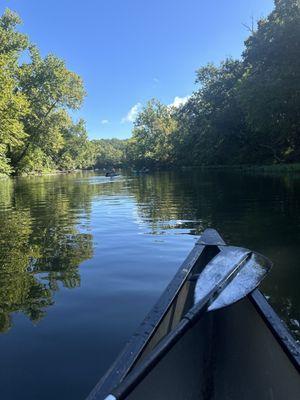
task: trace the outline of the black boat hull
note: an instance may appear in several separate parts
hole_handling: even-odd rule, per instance
[[[204,315],[193,328],[189,330],[127,398],[131,400],[216,400],[300,400],[300,355],[299,346],[259,290],[255,291],[239,302],[230,306]],[[227,246],[215,230],[207,230],[201,237],[155,306],[148,315],[111,368],[92,391],[87,400],[103,400],[137,365],[141,364],[158,342],[176,326],[193,302],[195,283],[192,277],[203,269],[208,262]]]

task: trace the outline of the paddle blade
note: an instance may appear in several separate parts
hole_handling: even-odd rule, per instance
[[[219,289],[211,300],[207,308],[209,312],[232,304],[243,298],[248,294],[258,287],[270,269],[272,264],[268,259],[261,255],[241,248],[229,247],[217,255],[205,268],[200,275],[197,281],[195,291],[195,303],[205,296],[212,286],[217,285],[221,275],[230,277],[223,279]]]

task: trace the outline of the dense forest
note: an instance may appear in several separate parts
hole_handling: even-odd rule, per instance
[[[300,161],[300,4],[298,0],[275,0],[275,10],[266,18],[258,21],[257,26],[249,27],[250,35],[245,42],[245,48],[240,60],[226,59],[218,66],[209,64],[196,71],[196,90],[182,107],[173,109],[152,99],[141,112],[134,124],[133,135],[128,144],[127,155],[128,161],[136,164],[159,165],[214,165],[294,163]]]
[[[5,175],[116,166],[155,167],[248,164],[300,163],[300,0],[275,0],[275,7],[269,16],[248,27],[250,35],[246,42],[241,59],[228,58],[219,65],[209,64],[196,71],[196,89],[187,102],[179,107],[170,107],[152,98],[138,115],[134,124],[132,136],[129,140],[89,140],[84,120],[73,122],[69,112],[80,107],[84,99],[85,92],[82,80],[77,74],[68,70],[64,62],[54,55],[41,56],[37,47],[31,43],[27,36],[19,32],[17,28],[21,21],[16,13],[7,9],[0,19],[0,174]]]

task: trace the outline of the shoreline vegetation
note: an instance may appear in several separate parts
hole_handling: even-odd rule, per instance
[[[67,68],[64,61],[52,54],[42,57],[38,49],[25,34],[19,32],[20,17],[8,8],[0,18],[0,176],[46,174],[78,170],[108,168],[158,169],[183,168],[187,165],[193,168],[222,168],[300,171],[300,6],[298,0],[274,0],[274,9],[269,16],[258,21],[255,26],[248,27],[249,35],[240,59],[228,58],[218,65],[208,64],[196,71],[195,91],[179,106],[168,106],[155,99],[151,99],[138,114],[133,126],[132,137],[126,140],[112,139],[89,140],[84,120],[73,121],[69,112],[80,108],[86,94],[82,79]]]
[[[295,163],[293,164],[284,164],[262,165],[247,165],[243,164],[237,165],[217,165],[195,166],[173,166],[168,168],[164,168],[163,171],[172,170],[192,171],[203,170],[208,170],[217,171],[219,170],[243,172],[252,172],[275,173],[300,173],[300,163]],[[92,168],[88,169],[60,170],[54,170],[46,172],[33,172],[29,174],[24,174],[12,176],[0,174],[0,180],[12,177],[30,177],[47,176],[64,175],[83,172],[95,172],[102,171],[103,175],[107,170],[104,168],[97,168],[95,169]],[[162,170],[158,168],[157,169],[149,170],[146,174],[160,171]],[[139,171],[135,171],[130,168],[124,168],[124,170],[139,173]],[[121,171],[123,168],[120,167]]]

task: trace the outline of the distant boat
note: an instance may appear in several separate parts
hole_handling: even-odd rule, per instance
[[[119,174],[110,172],[108,172],[104,175],[107,177],[114,177],[119,176]]]
[[[92,391],[86,400],[183,400],[187,399],[194,400],[295,400],[300,399],[300,353],[299,346],[279,317],[259,290],[254,288],[260,281],[255,282],[257,271],[267,271],[270,266],[270,261],[264,257],[248,250],[227,245],[215,230],[210,229],[205,231],[160,298],[109,370]],[[197,304],[195,298],[209,286],[213,289],[202,303],[198,319],[189,324],[194,318],[193,310]],[[225,273],[227,268],[232,271],[225,282],[214,287],[220,276]],[[207,285],[198,285],[205,275],[210,278],[206,280]],[[190,326],[183,334],[177,327]],[[251,291],[251,279],[255,283]],[[209,276],[209,271],[214,271],[214,275]]]

